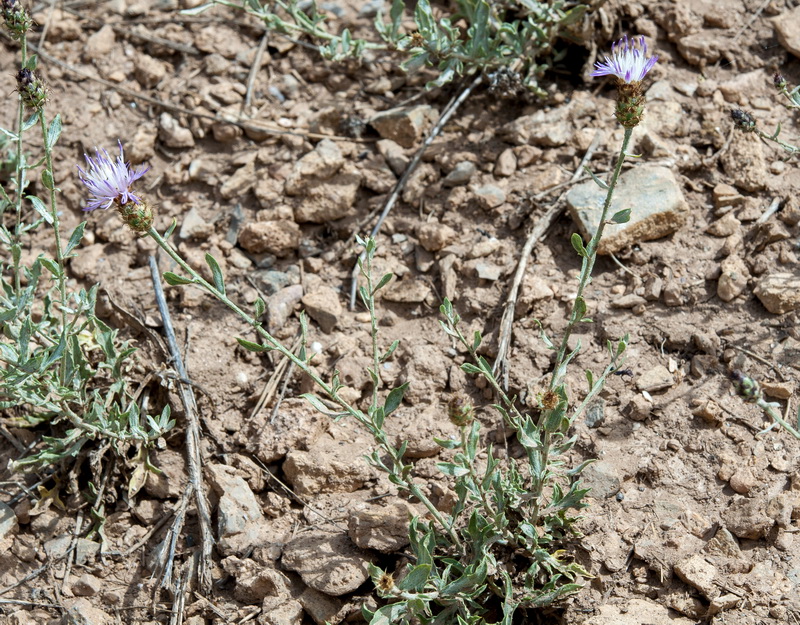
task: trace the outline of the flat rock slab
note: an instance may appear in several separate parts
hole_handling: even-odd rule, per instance
[[[788,273],[771,273],[761,278],[754,292],[766,309],[773,314],[784,314],[800,307],[800,274]]]
[[[623,224],[610,224],[606,226],[598,251],[601,254],[611,254],[642,241],[659,239],[677,231],[684,224],[687,205],[679,184],[671,170],[664,167],[641,166],[623,173],[618,183],[607,218],[624,209],[631,209],[630,222]],[[591,180],[574,187],[567,195],[567,206],[572,218],[587,241],[597,232],[606,192]]]
[[[694,625],[696,620],[678,616],[666,607],[653,601],[634,598],[619,604],[598,606],[599,613],[585,621],[585,625],[641,625],[645,623],[649,625]]]
[[[313,531],[298,536],[285,546],[282,557],[282,563],[286,568],[299,574],[305,584],[311,588],[330,596],[340,596],[355,590],[369,578],[368,565],[374,558],[354,545],[346,534],[338,532]]]

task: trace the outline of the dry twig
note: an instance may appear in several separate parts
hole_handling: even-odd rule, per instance
[[[198,563],[198,579],[203,592],[211,592],[211,580],[209,568],[214,541],[211,529],[211,521],[209,507],[204,488],[201,469],[202,461],[200,446],[200,429],[195,398],[191,386],[178,382],[178,388],[185,410],[187,420],[186,429],[186,445],[189,482],[194,492],[196,506],[200,523],[202,556]],[[159,310],[162,317],[164,330],[175,367],[181,378],[189,379],[176,340],[170,316],[161,285],[159,272],[155,258],[150,256],[149,261],[154,289]]]
[[[535,244],[543,237],[564,209],[562,204],[563,193],[554,201],[546,212],[537,222],[531,231],[521,252],[519,261],[505,305],[501,320],[498,344],[498,353],[493,368],[493,373],[500,371],[503,386],[507,391],[509,382],[508,353],[511,342],[514,316],[520,286],[525,274],[529,257]],[[590,160],[603,138],[603,131],[597,131],[581,162],[571,178],[570,183],[577,182],[581,177],[584,167]],[[553,191],[549,188],[547,192]]]
[[[375,238],[379,232],[386,217],[393,207],[414,171],[420,162],[425,151],[440,133],[446,124],[459,107],[480,84],[483,80],[483,75],[479,74],[459,95],[451,100],[438,121],[430,132],[417,152],[406,168],[403,174],[388,197],[381,214],[371,232],[370,237]],[[359,271],[359,263],[356,263],[351,276],[350,303],[350,310],[354,310],[355,306]],[[363,251],[359,259],[364,257]]]

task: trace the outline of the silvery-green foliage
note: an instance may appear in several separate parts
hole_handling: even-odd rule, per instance
[[[413,11],[416,30],[408,33],[402,26],[407,10],[405,0],[392,0],[388,16],[380,12],[374,22],[377,37],[373,40],[355,38],[348,28],[338,32],[330,30],[326,15],[319,11],[316,1],[290,0],[214,0],[208,4],[183,12],[197,14],[216,4],[241,8],[261,19],[267,28],[293,38],[306,34],[319,44],[319,51],[326,58],[336,61],[352,58],[363,59],[368,52],[396,52],[404,59],[401,64],[406,71],[413,71],[425,66],[436,68],[439,76],[427,86],[441,86],[460,76],[483,72],[493,74],[499,70],[509,70],[520,86],[535,93],[541,93],[539,78],[561,54],[555,47],[556,40],[586,12],[593,3],[570,0],[509,0],[493,2],[488,0],[456,0],[448,5],[452,12],[432,5],[430,0],[418,0]]]
[[[35,429],[43,434],[38,442],[8,464],[13,471],[42,471],[66,478],[80,456],[92,453],[92,480],[84,494],[91,503],[97,530],[103,521],[103,503],[98,498],[98,485],[110,462],[131,468],[125,472],[129,497],[143,485],[147,471],[155,470],[148,461],[147,450],[174,425],[167,405],[155,416],[142,411],[133,394],[131,379],[133,347],[95,315],[97,287],[70,290],[65,267],[66,260],[78,255],[86,223],[82,222],[67,236],[61,232],[51,154],[61,134],[61,118],[57,114],[48,124],[43,106],[33,112],[20,100],[17,130],[0,129],[0,135],[7,141],[2,150],[10,156],[0,169],[11,173],[0,188],[0,284],[0,413],[6,426]],[[22,250],[31,243],[26,239],[44,229],[49,230],[54,239],[55,255],[42,254],[25,263]],[[37,162],[29,162],[23,148],[28,141],[37,141],[45,156]],[[23,60],[23,67],[34,70],[35,56]],[[39,179],[41,192],[31,192],[31,181]]]

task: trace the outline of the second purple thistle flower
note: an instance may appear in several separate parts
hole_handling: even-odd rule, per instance
[[[596,68],[591,75],[595,77],[606,76],[615,76],[621,81],[627,83],[640,82],[652,68],[658,60],[658,56],[647,57],[647,46],[644,36],[634,37],[629,40],[627,35],[612,45],[612,52],[611,57],[605,55],[605,62],[594,63]]]
[[[141,198],[133,193],[131,189],[133,183],[144,175],[150,168],[140,167],[134,170],[124,159],[122,144],[119,142],[120,155],[113,161],[105,149],[95,149],[96,157],[85,156],[88,172],[78,166],[80,180],[85,184],[91,194],[84,211],[91,211],[99,208],[107,209],[116,203],[120,207],[131,202],[138,205],[142,203]]]

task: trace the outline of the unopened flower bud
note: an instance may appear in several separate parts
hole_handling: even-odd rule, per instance
[[[746,132],[753,132],[756,128],[756,119],[749,113],[740,109],[731,109],[731,116],[737,128]]]
[[[781,91],[788,85],[784,77],[781,73],[776,71],[773,77],[773,81],[775,88]]]
[[[450,400],[448,404],[448,416],[451,422],[459,427],[467,426],[474,420],[474,406],[469,398],[462,394],[455,394]]]
[[[135,232],[140,235],[145,235],[154,223],[154,212],[151,206],[143,200],[136,202],[132,200],[126,203],[118,205],[118,211],[123,221]]]
[[[1,10],[5,26],[13,39],[19,40],[25,35],[32,25],[32,21],[26,9],[16,0],[1,0]]]
[[[749,402],[754,403],[758,402],[761,398],[761,388],[758,382],[752,378],[745,376],[740,370],[735,370],[730,372],[729,376],[732,381],[737,394]]]
[[[17,89],[26,107],[36,110],[40,110],[44,105],[47,98],[46,89],[43,81],[36,72],[27,68],[21,68],[16,75],[17,83]]]

